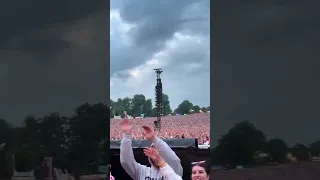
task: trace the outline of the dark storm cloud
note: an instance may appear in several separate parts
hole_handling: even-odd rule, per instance
[[[6,47],[6,49],[25,52],[37,52],[41,54],[46,54],[50,52],[59,50],[64,49],[69,47],[69,43],[56,37],[52,36],[45,36],[43,37],[26,33],[26,35],[25,36],[17,37],[13,39],[10,40]],[[53,35],[55,34],[50,34]]]
[[[108,62],[109,54],[106,53],[107,43],[107,22],[109,6],[107,1],[97,1],[93,2],[85,1],[74,1],[70,0],[62,1],[54,1],[50,2],[33,0],[34,1],[6,1],[1,3],[0,10],[1,29],[0,30],[0,82],[1,86],[0,93],[0,117],[5,119],[14,124],[19,124],[23,119],[23,117],[29,114],[39,116],[47,113],[56,111],[66,115],[70,115],[76,106],[86,102],[107,102],[109,97],[108,88],[108,77],[109,71]]]
[[[127,4],[121,11],[121,16],[124,20],[138,24],[137,29],[133,32],[134,34],[135,43],[138,45],[148,45],[152,44],[161,43],[161,44],[166,40],[172,37],[174,32],[176,32],[180,24],[176,21],[180,21],[181,15],[185,9],[190,3],[194,2],[193,0],[179,1],[172,1],[168,0],[160,1],[155,1],[151,3],[147,3],[144,1],[135,0]],[[136,11],[136,9],[140,9],[140,11]]]
[[[216,140],[238,121],[249,120],[270,137],[282,137],[290,144],[298,142],[309,143],[319,138],[320,134],[318,130],[320,126],[319,116],[320,86],[318,82],[320,75],[320,55],[319,12],[317,8],[320,4],[319,0],[306,3],[295,1],[272,1],[273,3],[260,2],[243,4],[228,3],[224,1],[213,5],[213,52],[213,82],[212,86],[214,99],[212,106],[214,119],[212,123],[212,137]]]
[[[0,8],[0,20],[1,24],[0,35],[0,41],[2,46],[6,46],[6,42],[12,37],[18,35],[23,35],[27,30],[38,28],[42,28],[49,24],[59,23],[64,22],[69,22],[75,20],[80,19],[87,16],[91,13],[102,9],[108,6],[108,2],[99,0],[93,3],[89,1],[83,0],[78,1],[72,0],[49,1],[33,0],[28,1],[18,0],[6,0],[2,2]]]

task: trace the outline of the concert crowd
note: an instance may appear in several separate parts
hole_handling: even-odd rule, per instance
[[[159,137],[163,139],[178,138],[193,138],[198,139],[198,144],[210,144],[210,113],[199,113],[197,114],[185,115],[173,116],[169,116],[161,117],[161,130],[158,134],[158,138]],[[133,125],[133,139],[144,139],[143,131],[140,126],[146,125],[152,127],[154,126],[154,121],[156,121],[156,117],[148,118],[129,119]],[[111,140],[121,140],[123,135],[120,126],[121,119],[110,119],[110,136]]]

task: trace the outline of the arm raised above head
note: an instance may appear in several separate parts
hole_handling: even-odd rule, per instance
[[[174,151],[173,151],[167,143],[161,139],[157,137],[154,137],[152,146],[157,149],[159,153],[161,156],[165,161],[172,169],[176,174],[182,177],[183,173],[183,169],[181,163],[181,161]]]
[[[144,166],[139,163],[137,163],[134,157],[134,156],[132,148],[132,138],[131,134],[124,134],[123,137],[122,141],[121,139],[120,150],[120,162],[122,166],[127,173],[131,178],[136,179],[138,178],[139,174],[147,168],[149,167],[145,166]]]

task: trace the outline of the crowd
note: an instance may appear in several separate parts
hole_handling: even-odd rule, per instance
[[[161,117],[161,130],[158,134],[158,137],[163,139],[178,138],[191,138],[198,139],[199,144],[210,144],[210,113],[197,113],[199,114],[194,114],[182,116],[183,115],[175,116],[167,116]],[[155,117],[152,118],[134,119],[129,120],[133,125],[133,139],[144,139],[142,131],[141,126],[150,126],[150,127],[154,126],[154,121],[156,121]],[[122,139],[123,134],[121,130],[120,125],[121,120],[117,119],[110,119],[110,136],[111,140],[118,140]]]

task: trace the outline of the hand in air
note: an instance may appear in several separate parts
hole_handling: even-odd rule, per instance
[[[153,141],[156,135],[156,134],[153,129],[147,126],[142,126],[142,127],[144,131],[143,132],[143,136],[148,140]]]
[[[131,133],[132,131],[132,126],[130,122],[128,121],[130,120],[124,119],[120,124],[121,129],[123,132],[124,133]]]
[[[157,150],[153,148],[147,148],[143,150],[145,155],[151,159],[156,162],[160,162],[162,159]]]

